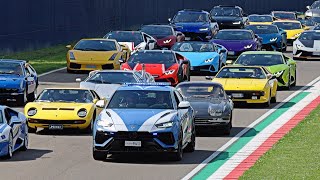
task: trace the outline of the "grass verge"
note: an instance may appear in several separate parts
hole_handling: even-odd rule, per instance
[[[244,174],[240,179],[310,179],[318,179],[320,175],[320,140],[319,142],[320,134],[320,105],[316,109],[299,124],[294,128],[271,149],[258,160],[253,167],[252,167],[247,171]]]
[[[0,53],[0,58],[3,59],[13,59],[28,60],[32,66],[36,69],[37,73],[40,74],[56,69],[64,67],[66,67],[66,54],[67,50],[64,45],[57,45],[50,47],[36,50],[13,53],[2,55]]]

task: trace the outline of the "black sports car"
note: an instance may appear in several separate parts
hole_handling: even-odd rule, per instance
[[[184,82],[179,84],[176,88],[182,94],[186,101],[189,101],[195,112],[195,123],[196,127],[207,126],[205,127],[215,126],[219,126],[223,128],[224,134],[229,135],[232,127],[232,121],[233,103],[231,99],[227,96],[221,84],[212,82]]]
[[[226,6],[218,5],[220,6],[215,6],[211,11],[210,13],[212,18],[213,19],[218,22],[219,28],[220,29],[231,29],[229,28],[236,29],[240,29],[244,28],[245,24],[244,17],[248,15],[244,14],[242,8],[238,6]]]

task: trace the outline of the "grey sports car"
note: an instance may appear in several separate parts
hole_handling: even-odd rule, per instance
[[[189,101],[195,112],[195,123],[196,127],[200,127],[206,126],[204,127],[218,126],[222,127],[224,134],[229,135],[232,127],[232,121],[233,103],[230,97],[227,96],[221,84],[212,82],[185,82],[178,84],[177,89],[182,95],[186,101]]]

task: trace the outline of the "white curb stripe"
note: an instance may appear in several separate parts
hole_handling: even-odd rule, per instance
[[[49,74],[53,73],[66,69],[66,67],[61,68],[57,69],[44,73],[43,73],[37,76],[40,77],[45,76]]]

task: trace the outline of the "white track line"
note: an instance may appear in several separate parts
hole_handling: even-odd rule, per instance
[[[289,101],[299,93],[307,89],[309,85],[310,86],[311,86],[320,80],[320,76],[318,77],[306,85],[293,93],[289,96],[282,102],[275,106],[275,107],[264,114],[259,118],[244,129],[236,135],[225,144],[217,150],[215,152],[202,162],[194,169],[184,177],[181,179],[186,180],[190,179],[195,175],[202,169],[210,162],[222,152],[224,151],[241,137],[252,128],[258,124],[280,107],[284,104]]]
[[[37,76],[39,77],[46,76],[46,75],[54,73],[65,69],[67,68],[65,67],[57,69],[44,73],[43,73]]]

